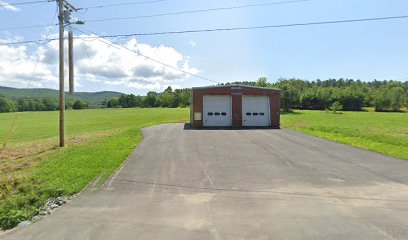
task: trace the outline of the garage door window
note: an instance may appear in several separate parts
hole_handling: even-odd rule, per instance
[[[252,113],[253,116],[258,116],[258,113]]]
[[[221,114],[222,116],[226,116],[228,114],[226,112],[222,112]]]
[[[213,116],[213,112],[208,112],[207,115],[209,116]]]
[[[221,114],[219,112],[215,112],[214,114],[215,116],[219,116]]]
[[[251,113],[249,112],[246,113],[247,116],[251,116]]]
[[[259,114],[260,116],[264,116],[265,115],[264,112],[260,112]]]

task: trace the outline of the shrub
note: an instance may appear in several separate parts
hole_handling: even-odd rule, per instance
[[[10,112],[12,108],[12,107],[10,103],[7,99],[0,97],[0,112]]]
[[[406,92],[400,87],[394,87],[392,88],[388,88],[380,89],[376,94],[374,102],[375,111],[379,112],[384,111],[400,111],[400,110],[404,105]]]
[[[84,107],[84,106],[81,101],[77,100],[78,101],[75,101],[72,107],[73,109],[78,110],[85,108]]]
[[[335,101],[329,108],[329,110],[330,110],[334,113],[335,113],[339,111],[343,110],[343,107],[339,101]]]

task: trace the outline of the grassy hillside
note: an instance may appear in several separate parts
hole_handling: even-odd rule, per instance
[[[5,87],[0,86],[0,95],[9,98],[15,97],[17,98],[21,97],[34,98],[59,98],[59,90],[40,88],[35,88],[25,89]],[[108,100],[112,98],[121,96],[123,94],[119,92],[107,91],[100,92],[78,92],[73,95],[75,99],[83,100],[92,103],[99,103],[104,100]],[[66,96],[68,98],[70,97],[67,93]]]

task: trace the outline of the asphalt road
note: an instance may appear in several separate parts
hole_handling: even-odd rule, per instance
[[[148,128],[143,131],[144,139],[119,171],[98,191],[89,189],[51,215],[33,224],[3,235],[2,239],[74,240],[89,239],[101,240],[142,239],[264,239],[408,239],[408,161],[397,159],[309,136],[288,130],[183,130],[183,124],[168,124]]]

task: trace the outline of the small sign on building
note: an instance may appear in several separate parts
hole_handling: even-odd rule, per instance
[[[200,112],[194,112],[194,120],[199,121],[203,120],[202,119],[202,113]]]

